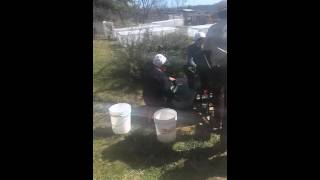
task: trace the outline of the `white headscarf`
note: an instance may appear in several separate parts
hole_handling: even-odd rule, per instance
[[[157,54],[153,59],[153,64],[158,67],[160,67],[164,65],[166,63],[167,59],[164,55],[160,54]]]

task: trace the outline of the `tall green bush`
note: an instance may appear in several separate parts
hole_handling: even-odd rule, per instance
[[[152,59],[156,54],[160,53],[164,54],[168,59],[169,64],[168,71],[169,75],[174,75],[178,77],[182,75],[182,67],[185,62],[185,51],[191,40],[186,35],[179,33],[173,33],[165,35],[159,36],[154,36],[150,37],[148,32],[144,34],[141,40],[136,42],[132,42],[128,44],[124,47],[117,50],[114,54],[114,56],[108,65],[101,71],[99,76],[103,76],[104,81],[110,85],[109,88],[125,88],[130,89],[138,87],[142,84],[142,74],[145,67],[147,63],[152,61]]]

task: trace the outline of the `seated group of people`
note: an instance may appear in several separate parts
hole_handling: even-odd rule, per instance
[[[199,32],[195,34],[194,43],[188,46],[187,51],[187,61],[184,67],[185,73],[187,77],[189,88],[199,93],[211,91],[214,95],[215,107],[214,117],[222,126],[222,132],[221,141],[223,145],[223,148],[226,148],[227,120],[226,112],[227,108],[226,77],[227,70],[226,55],[227,54],[226,47],[226,9],[221,16],[221,23],[213,27],[207,32],[211,32],[211,37],[206,37],[206,34]],[[176,79],[167,75],[166,72],[168,59],[162,54],[158,54],[154,56],[151,65],[145,71],[143,77],[144,77],[143,96],[145,103],[148,107],[156,107],[158,108],[169,107],[170,102],[174,96],[174,94],[171,90],[172,84]],[[200,82],[200,86],[199,88],[195,86],[196,81],[196,77],[199,77]],[[152,111],[149,115],[149,119],[152,120]]]
[[[217,91],[220,87],[224,85],[226,80],[225,77],[226,72],[226,68],[217,66],[213,66],[211,62],[211,50],[203,50],[203,46],[205,42],[206,35],[201,32],[195,34],[194,43],[190,45],[187,49],[187,61],[184,67],[185,73],[187,77],[188,83],[189,88],[201,94],[203,90]],[[146,105],[150,106],[159,107],[167,107],[170,101],[174,95],[171,89],[173,83],[176,79],[167,75],[166,73],[168,61],[167,57],[162,54],[158,54],[154,56],[151,65],[147,66],[145,69],[143,77],[144,86],[143,87],[143,97]],[[196,76],[198,76],[200,81],[200,87],[198,88],[195,87]]]

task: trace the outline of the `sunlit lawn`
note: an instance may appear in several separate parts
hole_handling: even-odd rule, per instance
[[[128,179],[133,180],[145,180],[160,179],[164,180],[177,179],[187,180],[190,179],[200,180],[204,179],[221,180],[225,180],[227,176],[227,154],[220,154],[214,156],[210,155],[210,151],[219,140],[219,136],[215,134],[209,134],[208,139],[197,139],[195,135],[195,126],[191,126],[178,129],[177,138],[175,142],[171,144],[162,144],[157,141],[155,131],[152,126],[148,128],[144,127],[125,135],[115,135],[107,124],[109,119],[105,109],[100,109],[94,108],[93,127],[93,173],[94,180],[124,180]],[[114,91],[105,86],[99,79],[97,72],[106,66],[112,55],[112,47],[108,41],[102,40],[93,40],[94,54],[93,53],[94,64],[93,68],[94,76],[94,99],[95,103],[106,102],[127,102],[139,105],[143,104],[140,91],[129,93],[118,90]]]

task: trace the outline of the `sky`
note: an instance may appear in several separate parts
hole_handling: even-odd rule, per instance
[[[216,3],[220,1],[221,0],[187,0],[186,6],[187,5],[211,5]],[[172,4],[172,1],[174,2],[174,0],[168,0],[167,0],[169,8],[170,7],[174,6],[176,5]]]

